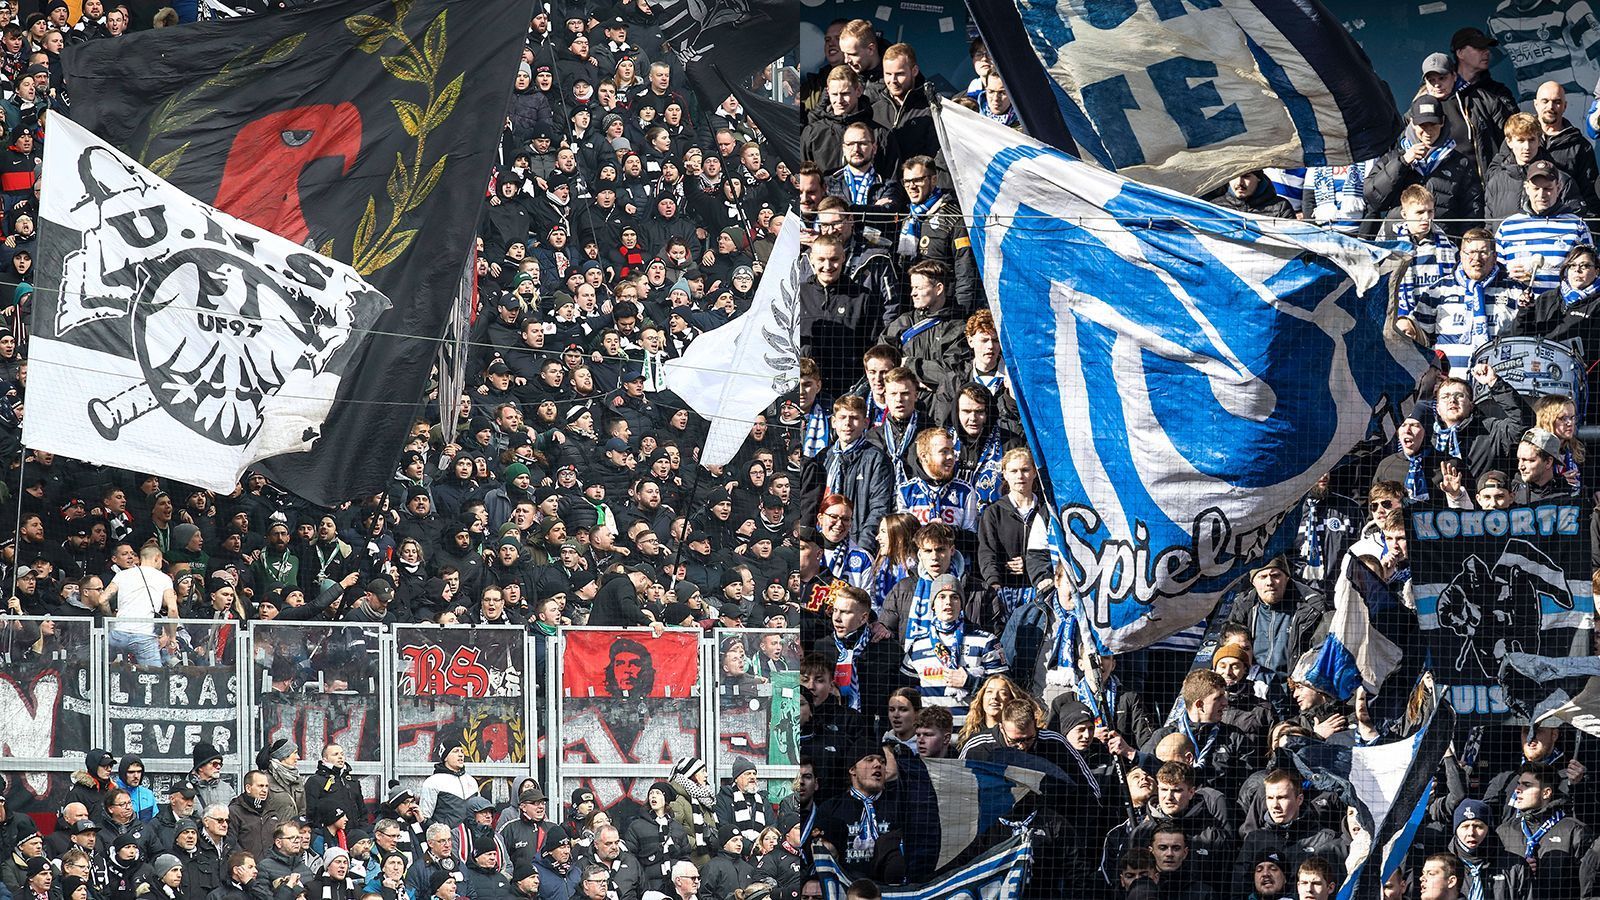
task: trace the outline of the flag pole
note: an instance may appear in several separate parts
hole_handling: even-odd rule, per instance
[[[679,580],[678,571],[687,539],[691,516],[686,512],[684,522],[684,530],[676,546],[668,591],[673,590]],[[686,496],[685,510],[691,509],[695,506],[700,472],[703,467],[700,463],[698,456],[691,455],[694,465],[694,469],[689,490]]]

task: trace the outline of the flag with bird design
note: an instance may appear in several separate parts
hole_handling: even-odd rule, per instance
[[[73,119],[163,180],[221,210],[347,265],[393,302],[362,339],[326,420],[302,436],[310,448],[269,458],[258,465],[270,478],[317,504],[330,505],[381,489],[393,471],[394,457],[421,403],[474,237],[533,3],[527,0],[340,0],[267,15],[156,30],[74,46],[64,56],[66,75],[75,88]]]

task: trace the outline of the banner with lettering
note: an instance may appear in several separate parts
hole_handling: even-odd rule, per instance
[[[1411,512],[1409,550],[1418,624],[1427,647],[1406,648],[1406,652],[1428,652],[1436,679],[1459,714],[1503,718],[1510,712],[1497,678],[1503,661],[1513,652],[1553,657],[1590,655],[1595,607],[1591,584],[1588,504],[1577,497],[1504,510],[1418,510]]]

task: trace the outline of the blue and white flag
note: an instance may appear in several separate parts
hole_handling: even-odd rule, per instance
[[[1406,739],[1362,748],[1318,741],[1306,741],[1291,748],[1296,767],[1314,788],[1331,793],[1356,811],[1363,833],[1351,847],[1349,871],[1336,900],[1380,897],[1381,887],[1404,858],[1425,815],[1432,793],[1433,778],[1453,737],[1456,718],[1449,704],[1439,704],[1422,728]]]
[[[1286,548],[1293,535],[1279,526],[1314,483],[1370,432],[1376,409],[1393,416],[1428,364],[1424,352],[1392,327],[1392,285],[1406,263],[1404,254],[1296,222],[1238,213],[1111,174],[945,101],[940,132],[962,206],[974,217],[971,235],[1028,438],[1062,520],[1070,583],[1082,598],[1097,637],[1110,653],[1138,649],[1197,623],[1254,561]]]
[[[979,837],[1013,814],[1019,802],[1033,794],[1056,796],[1075,782],[1067,773],[1038,757],[1006,748],[994,748],[987,759],[918,759],[903,765],[901,790],[911,798],[906,807],[936,810],[938,814],[922,821],[914,817],[906,825],[907,844],[937,848],[937,856],[927,860],[937,872],[968,851]]]
[[[1318,0],[1221,0],[1141,3],[1098,0],[969,0],[968,6],[1003,77],[1016,112],[1029,133],[1068,150],[1067,133],[1086,158],[1141,181],[1199,194],[1236,175],[1259,168],[1339,165],[1376,158],[1389,150],[1402,127],[1393,99],[1366,56],[1337,19]]]
[[[1307,671],[1296,673],[1299,679],[1342,701],[1349,701],[1358,687],[1364,687],[1369,696],[1376,696],[1391,673],[1400,667],[1404,659],[1404,645],[1411,644],[1414,653],[1420,653],[1421,647],[1414,616],[1403,605],[1397,585],[1388,584],[1361,560],[1359,542],[1344,557],[1334,592],[1334,610],[1323,646],[1308,653],[1312,660]],[[1391,634],[1387,631],[1403,629],[1405,633]],[[1389,630],[1379,626],[1379,621],[1388,624]],[[1411,685],[1401,686],[1408,693]]]
[[[947,900],[958,897],[973,900],[1019,900],[1027,883],[1032,856],[1030,837],[1025,831],[1004,843],[995,846],[965,867],[923,884],[894,887],[880,886],[884,900]],[[828,850],[820,847],[815,851],[815,870],[821,880],[826,900],[845,900],[852,879]]]

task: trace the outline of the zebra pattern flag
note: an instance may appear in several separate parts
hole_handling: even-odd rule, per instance
[[[1372,430],[1375,410],[1397,410],[1427,365],[1422,351],[1392,328],[1392,283],[1404,266],[1404,255],[1302,223],[1243,215],[1111,174],[945,101],[940,120],[941,136],[963,207],[972,211],[974,251],[999,325],[1002,355],[1013,383],[1030,386],[1017,397],[1026,432],[1060,518],[1069,577],[1105,650],[1136,650],[1199,622],[1251,563],[1286,546],[1294,530],[1279,527],[1306,492]]]
[[[1382,885],[1405,858],[1432,797],[1433,777],[1454,735],[1456,717],[1448,704],[1439,704],[1419,730],[1404,740],[1363,747],[1300,739],[1291,751],[1297,768],[1313,787],[1329,792],[1355,811],[1369,842],[1364,851],[1353,846],[1348,857],[1349,871],[1336,900],[1379,897]]]
[[[996,846],[965,867],[924,884],[884,888],[880,896],[886,900],[946,900],[950,898],[970,898],[974,900],[1019,900],[1028,881],[1032,852],[1029,838],[1025,832],[1005,843]],[[826,900],[845,900],[852,880],[827,848],[819,847],[815,854],[815,869],[821,880]]]

